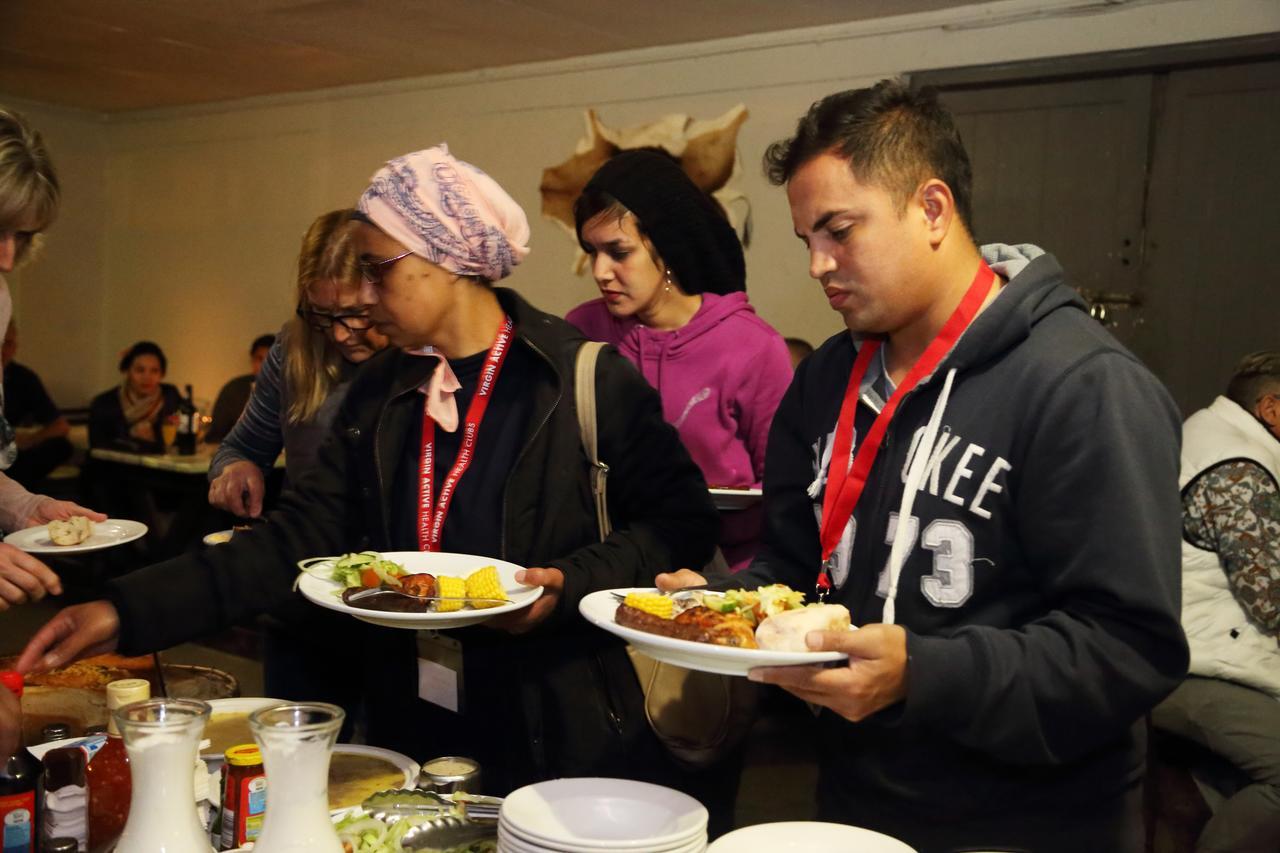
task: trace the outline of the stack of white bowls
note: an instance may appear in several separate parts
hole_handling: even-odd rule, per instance
[[[552,780],[520,788],[504,800],[499,817],[498,850],[502,853],[599,853],[603,851],[629,851],[633,853],[701,853],[706,850],[708,812],[698,801],[678,791],[655,785],[627,780],[603,778],[576,778]]]

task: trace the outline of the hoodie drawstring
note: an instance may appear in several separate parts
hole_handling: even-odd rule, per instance
[[[881,621],[885,624],[895,624],[895,602],[902,565],[914,543],[909,541],[912,525],[908,523],[912,513],[915,496],[919,491],[929,464],[940,427],[942,416],[946,407],[956,371],[954,367],[947,371],[944,383],[931,415],[924,435],[911,462],[899,510],[898,521],[888,561],[889,583]]]

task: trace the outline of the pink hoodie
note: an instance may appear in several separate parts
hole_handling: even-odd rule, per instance
[[[702,306],[686,326],[674,331],[655,331],[629,318],[615,318],[599,298],[571,310],[565,318],[591,339],[610,343],[636,365],[648,382],[660,392],[666,420],[676,426],[688,451],[711,486],[760,486],[763,476],[765,449],[773,414],[792,377],[789,354],[781,335],[757,315],[743,292],[722,296],[704,293]],[[734,570],[746,565],[758,544],[760,521],[758,510],[723,515],[725,527],[721,545]]]

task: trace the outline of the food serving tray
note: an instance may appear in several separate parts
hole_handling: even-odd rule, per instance
[[[401,613],[369,610],[345,604],[340,597],[342,586],[338,583],[310,573],[333,565],[339,557],[304,560],[298,564],[308,566],[308,571],[300,575],[299,590],[313,603],[376,625],[414,630],[455,628],[482,622],[494,616],[519,610],[530,605],[542,595],[542,587],[525,587],[515,580],[515,573],[523,568],[512,563],[483,556],[441,552],[384,552],[381,558],[403,565],[407,574],[449,575],[464,578],[480,568],[491,565],[496,567],[501,582],[511,602],[484,610],[465,607],[461,610],[450,612]]]
[[[731,647],[667,637],[620,625],[614,620],[619,601],[616,596],[632,592],[654,593],[652,588],[625,588],[591,593],[580,601],[579,610],[589,622],[624,639],[638,650],[658,660],[688,669],[735,676],[746,676],[753,667],[808,665],[847,660],[847,655],[839,652],[791,652]]]

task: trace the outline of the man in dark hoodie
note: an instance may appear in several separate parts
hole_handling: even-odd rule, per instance
[[[1053,257],[1032,246],[976,246],[970,231],[971,168],[954,123],[935,97],[886,81],[821,100],[800,120],[795,137],[770,147],[765,160],[770,179],[786,187],[796,234],[809,247],[810,273],[848,325],[801,365],[775,416],[765,463],[765,543],[741,584],[781,582],[847,606],[858,631],[810,633],[809,648],[849,653],[847,666],[755,669],[752,679],[777,684],[821,708],[816,730],[821,739],[820,816],[878,829],[925,851],[984,849],[1141,851],[1140,782],[1144,762],[1143,717],[1186,673],[1187,649],[1179,624],[1178,413],[1159,381],[1087,314]],[[668,589],[694,580],[683,572],[659,578]]]

